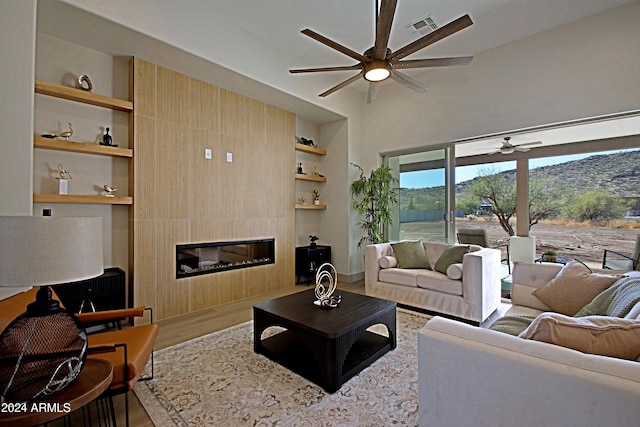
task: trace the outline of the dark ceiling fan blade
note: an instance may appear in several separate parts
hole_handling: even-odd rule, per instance
[[[331,67],[317,68],[301,69],[297,69],[289,70],[289,72],[293,74],[296,73],[304,73],[323,72],[338,71],[357,70],[362,69],[362,64],[357,64],[352,66],[341,66]]]
[[[373,53],[373,59],[380,60],[384,60],[386,57],[389,38],[395,12],[397,3],[397,0],[382,0],[379,14],[376,25],[376,35]]]
[[[379,86],[379,82],[369,82],[369,87],[367,97],[367,104],[370,104],[374,102],[377,96]]]
[[[364,75],[364,71],[360,71],[360,73],[337,85],[324,92],[319,95],[321,97],[325,97],[346,86],[358,80]]]
[[[408,69],[417,68],[440,67],[444,66],[467,65],[472,61],[473,57],[469,55],[469,57],[438,58],[434,59],[409,60],[401,61],[392,64],[392,69]]]
[[[398,61],[405,57],[461,30],[473,24],[473,23],[469,15],[465,15],[459,18],[405,46],[392,53],[388,58],[389,61],[393,63]]]
[[[359,53],[354,51],[331,40],[309,29],[305,29],[300,32],[306,35],[321,43],[338,51],[352,58],[362,62],[371,62],[371,59],[366,57]]]
[[[390,77],[394,80],[415,91],[420,93],[424,93],[429,89],[417,81],[404,74],[397,71],[393,70]]]

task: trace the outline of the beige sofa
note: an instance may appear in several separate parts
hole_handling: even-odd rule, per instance
[[[584,353],[560,346],[521,338],[492,330],[475,327],[440,317],[434,317],[418,335],[419,357],[419,399],[420,425],[432,427],[479,426],[514,427],[563,426],[599,427],[604,426],[638,426],[640,421],[640,362]],[[558,272],[562,266],[557,264],[515,263],[513,271],[513,305],[506,314],[534,316],[545,311],[545,305],[531,292],[546,285]],[[633,305],[626,318],[640,320],[640,302]]]
[[[367,295],[394,301],[398,303],[462,319],[474,323],[480,323],[496,310],[501,301],[500,262],[500,251],[469,244],[470,252],[464,255],[462,264],[453,264],[445,274],[425,269],[407,269],[394,266],[394,253],[390,242],[365,246],[365,291]],[[429,263],[433,266],[444,251],[449,245],[445,243],[435,242],[423,242]]]

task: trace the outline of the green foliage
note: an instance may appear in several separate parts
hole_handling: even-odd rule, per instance
[[[485,201],[491,203],[491,213],[496,216],[503,229],[512,237],[515,233],[510,220],[515,214],[515,204],[516,200],[515,193],[515,181],[497,172],[495,168],[481,168],[479,175],[467,188],[467,194],[479,203]]]
[[[610,195],[606,190],[587,190],[569,199],[562,210],[562,216],[568,218],[580,221],[584,221],[605,222],[609,220],[624,217],[625,213],[631,208],[634,202],[628,201],[621,197]]]
[[[467,200],[476,200],[477,204],[484,201],[491,203],[491,213],[495,215],[503,229],[511,236],[516,234],[511,221],[516,212],[516,183],[513,176],[499,173],[493,168],[483,168],[476,179],[467,187]],[[555,215],[560,207],[560,199],[557,190],[550,186],[550,182],[547,178],[539,176],[531,179],[529,183],[529,228],[543,219]]]
[[[351,207],[362,217],[362,221],[358,224],[365,234],[358,243],[358,248],[365,244],[382,242],[384,227],[392,223],[392,214],[391,209],[392,205],[398,203],[398,179],[393,176],[390,169],[387,165],[383,165],[371,171],[369,177],[365,177],[364,170],[358,165],[351,162],[351,165],[358,168],[360,172],[359,178],[352,182],[350,186],[350,191],[352,198]]]

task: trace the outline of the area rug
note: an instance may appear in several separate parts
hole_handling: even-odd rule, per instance
[[[248,322],[155,352],[155,376],[153,380],[137,382],[134,391],[156,426],[327,426],[418,426],[418,409],[417,333],[425,324],[429,317],[399,308],[397,314],[397,347],[376,361],[332,394],[265,357],[253,352],[253,322]]]

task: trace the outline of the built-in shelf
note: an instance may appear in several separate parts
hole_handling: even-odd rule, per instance
[[[297,151],[309,153],[317,155],[323,156],[327,154],[327,151],[323,149],[298,143],[296,143],[295,146],[295,150]]]
[[[34,89],[36,93],[81,103],[129,113],[133,112],[133,102],[110,97],[79,89],[36,80]],[[105,156],[133,158],[133,149],[106,146],[83,142],[77,142],[34,136],[34,148],[72,152]],[[65,195],[41,193],[35,193],[33,197],[33,203],[54,203],[87,204],[128,205],[133,205],[133,198],[129,196],[111,197],[96,195]]]
[[[64,140],[51,139],[35,136],[34,139],[34,144],[35,148],[81,153],[97,155],[111,156],[133,158],[133,150],[127,148],[113,147],[90,143],[72,142]]]
[[[327,209],[327,205],[323,204],[318,205],[312,204],[296,204],[295,207],[297,209],[319,210],[325,210]]]
[[[119,111],[129,112],[133,112],[133,102],[110,97],[79,89],[73,88],[36,80],[35,83],[35,92],[41,94],[101,107],[108,108]]]
[[[317,182],[321,182],[323,183],[327,181],[327,178],[314,175],[297,174],[296,172],[295,177],[295,179],[302,180]]]
[[[100,204],[123,205],[133,205],[133,198],[129,196],[117,197],[110,197],[95,195],[63,195],[55,194],[37,193],[33,195],[33,203],[60,203],[83,204]]]

